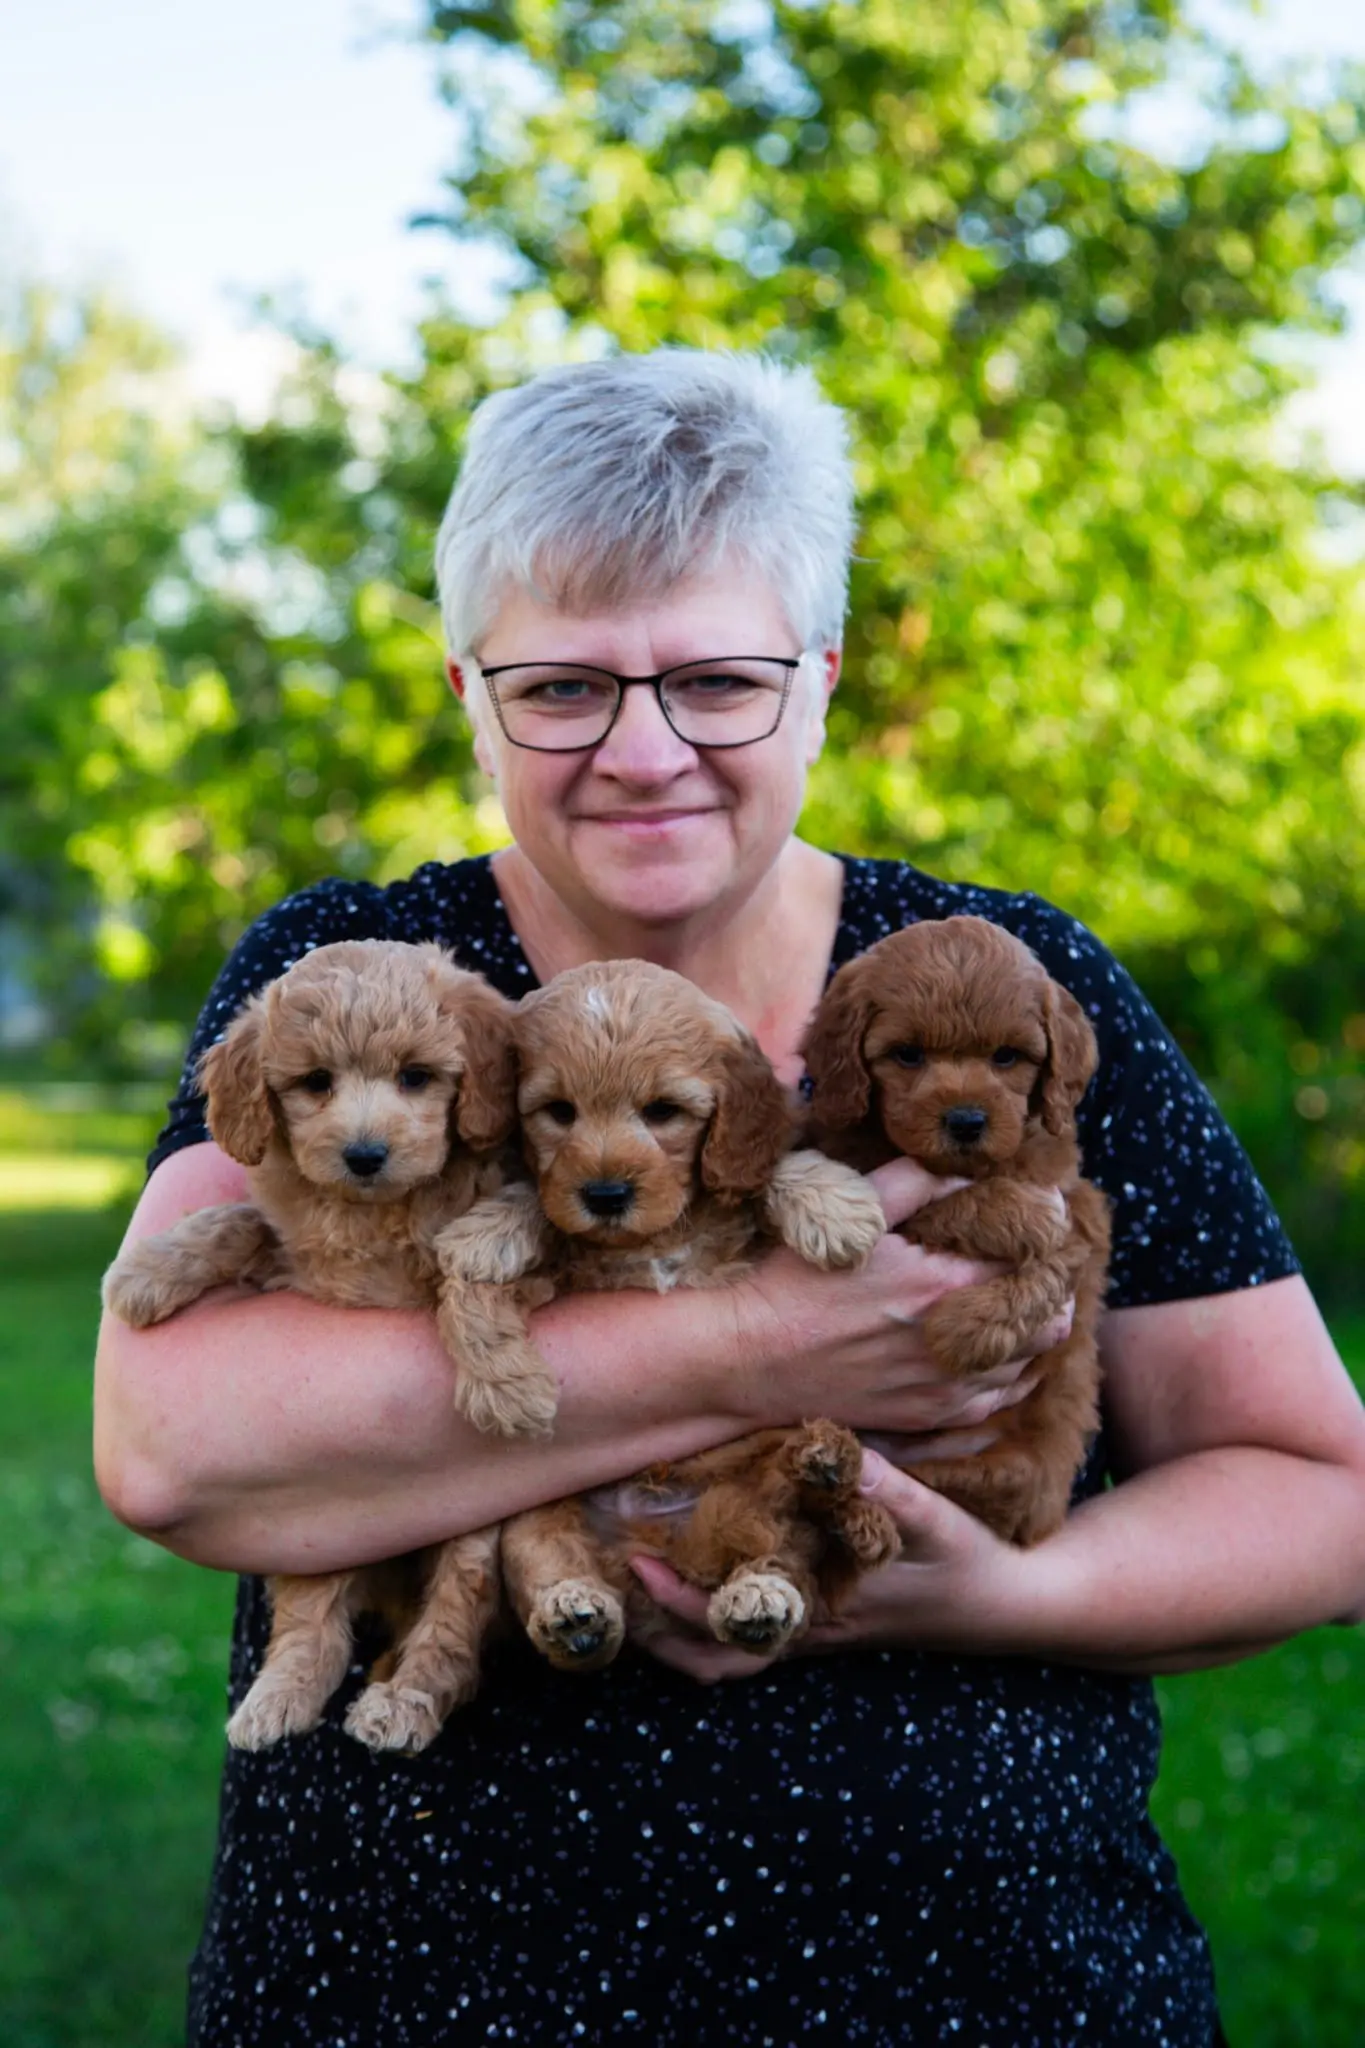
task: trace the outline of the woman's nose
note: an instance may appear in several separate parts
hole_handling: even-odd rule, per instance
[[[638,685],[625,688],[620,710],[610,731],[594,752],[594,766],[602,772],[629,779],[659,780],[678,773],[695,762],[695,750],[675,733],[665,717],[655,689]]]

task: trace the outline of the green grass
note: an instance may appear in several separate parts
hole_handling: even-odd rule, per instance
[[[99,1273],[119,1238],[118,1218],[58,1211],[0,1218],[0,1374],[5,1422],[0,1451],[0,2040],[6,2048],[175,2048],[183,2039],[183,1971],[196,1936],[212,1846],[231,1583],[184,1564],[121,1530],[101,1507],[89,1470],[89,1379]]]
[[[1365,1969],[1360,1958],[1360,1929],[1365,1920],[1365,1832],[1360,1823],[1365,1790],[1365,1630],[1322,1629],[1247,1664],[1165,1680],[1159,1687],[1167,1740],[1153,1811],[1177,1859],[1190,1902],[1211,1933],[1228,2033],[1234,2048],[1357,2048],[1365,2038]],[[1338,1326],[1336,1334],[1358,1384],[1365,1387],[1365,1321]]]
[[[232,1585],[126,1534],[101,1509],[89,1471],[89,1372],[100,1274],[119,1237],[121,1215],[65,1207],[30,1213],[0,1209],[0,1917],[0,2048],[175,2048],[181,2042],[184,1972],[197,1932],[212,1843]],[[1195,1908],[1211,1931],[1232,2048],[1356,2048],[1365,2037],[1365,1974],[1355,1957],[1365,1906],[1365,1835],[1358,1818],[1365,1787],[1365,1631],[1324,1629],[1255,1662],[1162,1684],[1168,1743],[1155,1809]],[[0,1180],[9,1156],[127,1155],[146,1127],[140,1111],[24,1104],[0,1090]],[[1358,1378],[1365,1381],[1365,1322],[1339,1332]],[[72,1199],[58,1173],[54,1198]]]

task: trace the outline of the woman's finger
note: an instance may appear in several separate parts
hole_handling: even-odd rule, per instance
[[[888,1229],[893,1229],[924,1206],[970,1184],[965,1178],[935,1176],[909,1158],[898,1157],[865,1176],[876,1190],[886,1216]]]
[[[712,1641],[707,1625],[708,1595],[682,1578],[660,1559],[642,1553],[631,1557],[630,1566],[654,1605],[675,1620]]]

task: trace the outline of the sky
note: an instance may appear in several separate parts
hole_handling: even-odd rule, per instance
[[[281,345],[247,311],[258,294],[274,294],[304,309],[361,361],[377,368],[407,360],[425,277],[477,290],[478,281],[447,236],[407,228],[410,214],[440,203],[440,175],[451,154],[452,114],[437,100],[433,54],[416,39],[421,0],[122,0],[0,0],[0,266],[71,281],[101,280],[184,343],[192,392],[258,408],[281,365]],[[1234,31],[1253,61],[1365,54],[1365,0],[1268,0],[1258,20],[1231,0],[1198,0],[1203,12]],[[1349,293],[1354,333],[1321,352],[1321,386],[1302,416],[1323,428],[1352,466],[1365,472],[1365,283]]]

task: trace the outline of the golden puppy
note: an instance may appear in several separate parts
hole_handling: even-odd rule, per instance
[[[248,1167],[253,1201],[202,1210],[122,1251],[104,1279],[105,1305],[136,1328],[163,1320],[219,1284],[292,1289],[336,1305],[430,1308],[441,1294],[441,1233],[502,1178],[497,1154],[513,1128],[515,1105],[510,1003],[434,946],[359,940],[317,948],[248,1002],[200,1065],[210,1130],[225,1152]],[[387,1682],[374,1684],[352,1709],[347,1727],[373,1747],[419,1748],[435,1734],[450,1706],[476,1689],[479,1643],[497,1597],[497,1530],[483,1530],[392,1564],[316,1577],[272,1578],[273,1629],[263,1669],[227,1730],[234,1745],[255,1749],[315,1725],[351,1659],[354,1619],[363,1610],[383,1612],[399,1640]],[[506,1427],[542,1414],[551,1390],[544,1370],[528,1385],[505,1393],[498,1413]]]
[[[883,940],[838,972],[814,1017],[804,1049],[812,1085],[812,1114],[819,1141],[865,1170],[903,1152],[937,1174],[967,1178],[972,1184],[920,1210],[902,1230],[927,1248],[1008,1264],[1008,1274],[946,1295],[923,1318],[924,1333],[940,1364],[955,1374],[985,1370],[1016,1356],[1072,1294],[1077,1302],[1071,1336],[1036,1361],[1039,1383],[1021,1404],[992,1418],[993,1442],[975,1454],[912,1466],[915,1477],[947,1495],[1018,1544],[1034,1543],[1059,1526],[1097,1414],[1097,1332],[1109,1245],[1108,1201],[1081,1177],[1073,1113],[1096,1066],[1095,1036],[1078,1003],[1014,936],[984,919],[960,916],[918,923]]]
[[[487,1346],[489,1383],[499,1356],[530,1352],[526,1309],[562,1291],[713,1286],[738,1279],[777,1240],[824,1268],[859,1264],[869,1255],[885,1228],[879,1201],[860,1176],[812,1151],[793,1151],[794,1109],[761,1049],[730,1013],[683,978],[644,962],[625,961],[571,969],[520,1002],[515,1025],[522,1140],[535,1187],[510,1186],[469,1212],[446,1236],[447,1312],[457,1318],[466,1359]],[[623,1639],[629,1548],[654,1549],[699,1584],[714,1589],[710,1622],[720,1638],[767,1650],[791,1638],[809,1619],[814,1598],[895,1552],[895,1528],[857,1495],[858,1445],[849,1433],[820,1422],[798,1432],[770,1431],[630,1482],[621,1496],[636,1503],[622,1514],[604,1505],[619,1489],[532,1510],[504,1526],[503,1564],[509,1595],[536,1645],[556,1663],[590,1670],[611,1659]]]

